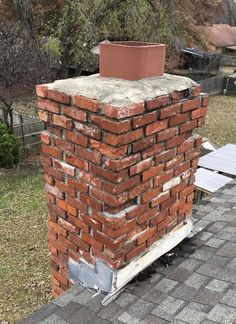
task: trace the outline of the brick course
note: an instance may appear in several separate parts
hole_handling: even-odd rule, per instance
[[[45,85],[36,87],[39,98],[39,115],[41,119],[48,122],[48,130],[42,133],[42,151],[45,168],[45,179],[48,196],[50,245],[54,295],[58,295],[69,286],[67,267],[68,257],[78,261],[82,258],[93,265],[97,257],[114,269],[121,267],[143,252],[191,214],[193,186],[193,177],[195,173],[201,139],[191,136],[194,128],[202,125],[207,111],[207,96],[199,93],[194,87],[188,91],[175,92],[146,101],[123,107],[117,107],[110,105],[102,105],[98,100],[90,99],[80,95],[70,96],[61,92],[53,91]]]

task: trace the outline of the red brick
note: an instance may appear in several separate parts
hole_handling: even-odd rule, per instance
[[[71,224],[71,223],[60,217],[58,219],[58,224],[62,226],[68,231],[71,232],[75,232],[75,226]]]
[[[200,95],[201,91],[201,85],[200,84],[192,87],[191,86],[191,91],[193,96],[195,97]]]
[[[157,164],[164,162],[169,161],[169,160],[174,158],[176,154],[175,149],[172,149],[156,155],[155,157],[156,163]]]
[[[42,152],[55,158],[61,159],[62,155],[62,151],[59,149],[55,147],[51,146],[49,146],[43,143],[42,146]]]
[[[107,168],[115,171],[119,171],[128,167],[140,161],[141,157],[140,153],[134,155],[132,155],[122,159],[117,160],[105,159],[105,163],[104,164]]]
[[[81,202],[82,202],[88,206],[89,206],[94,209],[98,211],[102,211],[102,202],[100,201],[98,201],[92,197],[84,194],[82,193],[81,192],[80,197]]]
[[[150,190],[146,192],[142,195],[142,203],[145,203],[149,201],[154,199],[155,198],[159,195],[161,191],[160,192],[160,188],[156,188],[151,190]]]
[[[176,176],[182,173],[190,168],[190,162],[186,162],[182,164],[177,167],[176,167],[174,172],[175,176]]]
[[[48,145],[51,144],[51,138],[48,132],[46,131],[42,132],[41,131],[40,138],[41,136],[41,141],[44,143]]]
[[[80,171],[79,175],[79,179],[91,185],[101,189],[102,187],[102,181],[101,179],[97,177],[92,175],[92,174],[81,171]]]
[[[52,122],[53,124],[69,130],[73,129],[72,128],[72,121],[71,119],[64,116],[57,115],[53,115]]]
[[[126,218],[129,219],[135,218],[142,215],[143,214],[149,210],[149,204],[144,204],[146,205],[141,204],[143,205],[139,205],[135,208],[128,212],[127,213]]]
[[[142,173],[142,180],[145,181],[154,177],[161,173],[163,171],[163,167],[164,167],[161,163],[160,165],[152,167],[148,170],[147,170]]]
[[[186,123],[189,118],[189,114],[188,113],[186,114],[179,114],[170,118],[169,125],[171,127],[176,126],[180,124]]]
[[[73,207],[77,209],[81,212],[87,213],[88,207],[78,199],[70,197],[71,196],[67,196],[67,200],[69,204]]]
[[[104,245],[109,248],[113,250],[114,251],[116,251],[123,247],[125,240],[123,238],[115,240],[113,240],[109,237],[100,232],[96,231],[94,231],[94,237],[100,244]]]
[[[161,120],[163,121],[158,121],[154,123],[147,126],[146,131],[146,135],[148,136],[161,131],[167,128],[168,124],[168,120]]]
[[[158,209],[156,208],[150,208],[149,206],[149,210],[138,217],[138,221],[139,225],[142,224],[147,223],[148,225],[150,221],[151,223],[151,219],[153,219],[158,212]]]
[[[152,225],[156,225],[161,222],[167,217],[168,211],[166,210],[162,212],[158,212],[157,215],[156,215],[150,220],[150,224]]]
[[[169,139],[172,138],[177,135],[177,129],[175,128],[171,128],[164,130],[157,134],[157,142],[161,142]]]
[[[45,188],[47,192],[48,192],[57,197],[63,199],[64,197],[64,195],[63,192],[60,190],[61,189],[54,186],[52,186],[48,184],[46,184]]]
[[[80,217],[85,224],[86,224],[93,229],[97,229],[99,231],[103,230],[102,229],[102,224],[95,219],[89,215],[85,214],[87,215],[81,213],[80,216]]]
[[[156,232],[156,227],[152,227],[154,228],[150,228],[140,235],[137,239],[137,245],[141,245],[142,244],[153,236]]]
[[[179,155],[177,156],[173,159],[167,162],[165,168],[166,170],[171,169],[181,164],[184,160],[184,159],[183,155]]]
[[[134,129],[135,128],[136,128],[144,126],[154,122],[157,120],[157,114],[156,112],[152,112],[152,113],[145,114],[142,116],[136,117],[134,118],[132,124]]]
[[[44,178],[45,182],[49,184],[50,185],[54,185],[55,183],[55,182],[54,178],[49,175],[45,173],[44,176]]]
[[[88,192],[89,186],[86,184],[82,183],[76,179],[75,179],[68,177],[68,185],[73,188],[74,188],[79,191],[86,193]]]
[[[83,241],[82,239],[75,235],[70,232],[69,237],[69,238],[73,243],[84,251],[87,251],[88,253],[89,249],[89,244]]]
[[[97,127],[86,124],[81,123],[79,122],[75,122],[75,126],[78,131],[85,135],[93,138],[99,140],[101,136],[101,132]]]
[[[195,139],[194,146],[196,147],[200,147],[202,143],[203,140],[201,136],[200,136],[196,138]]]
[[[158,233],[157,231],[156,234],[151,237],[151,238],[147,240],[146,245],[147,243],[147,247],[151,246],[152,244],[158,240],[159,240],[164,236],[165,232],[163,229],[161,230],[158,229]]]
[[[182,107],[182,111],[185,112],[196,109],[199,107],[200,107],[200,98],[195,98],[197,99],[189,100],[183,103]]]
[[[132,144],[132,153],[135,153],[140,152],[152,146],[155,142],[155,137],[153,136],[149,136],[151,137],[145,137],[136,142]]]
[[[186,197],[187,195],[192,194],[193,190],[194,192],[195,187],[196,186],[192,185],[186,188],[181,191],[180,192],[180,198]]]
[[[110,158],[121,158],[126,156],[128,146],[124,146],[117,148],[113,147],[105,143],[100,142],[93,140],[91,140],[91,147],[95,149],[101,153],[102,154]]]
[[[174,137],[173,138],[168,140],[167,143],[167,148],[170,149],[168,148],[173,148],[183,143],[185,139],[185,135],[182,135]]]
[[[183,199],[181,200],[179,200],[172,205],[169,209],[170,214],[174,214],[176,212],[185,205],[185,200]]]
[[[124,181],[114,186],[114,184],[107,182],[104,183],[103,189],[108,192],[114,194],[118,194],[123,193],[123,192],[133,188],[134,187],[140,184],[141,181],[139,176],[134,176],[136,177],[131,177]]]
[[[80,230],[82,230],[84,232],[89,233],[89,231],[90,229],[88,225],[81,220],[81,218],[77,217],[74,216],[70,214],[69,216],[68,214],[68,219],[71,223],[71,224],[75,225],[76,229],[75,227],[75,233],[77,234],[81,232]],[[80,211],[80,216],[82,213],[82,211]]]
[[[103,202],[105,202],[108,206],[115,207],[119,206],[125,203],[128,199],[127,193],[123,193],[119,195],[113,195],[104,191],[100,190],[96,188],[92,188],[91,193],[92,196],[98,199]]]
[[[144,151],[142,153],[142,157],[145,159],[156,154],[161,153],[159,152],[163,151],[163,144],[156,144],[152,146],[153,147],[148,148]]]
[[[60,108],[58,103],[45,99],[39,99],[38,102],[38,107],[43,110],[46,110],[53,113],[58,114],[60,113]]]
[[[73,166],[83,170],[88,171],[89,164],[88,163],[88,162],[81,159],[72,155],[66,155],[66,162],[69,164],[73,165]]]
[[[181,106],[181,104],[176,104],[165,108],[162,108],[160,112],[160,119],[164,119],[175,115],[180,112]]]
[[[58,102],[66,104],[70,104],[70,96],[68,94],[60,92],[56,90],[50,89],[48,89],[47,97],[50,99],[51,99]]]
[[[160,205],[160,209],[161,211],[173,205],[177,200],[177,196],[173,196],[171,197],[167,200],[163,201]]]
[[[132,220],[128,222],[123,226],[123,227],[119,229],[114,231],[110,229],[105,227],[104,230],[104,234],[110,238],[115,239],[119,238],[125,234],[130,232],[137,224],[136,225],[136,220]]]
[[[202,127],[205,123],[205,119],[207,118],[203,117],[201,118],[199,118],[198,121],[198,126],[196,127]]]
[[[171,98],[173,103],[175,103],[181,101],[186,98],[189,94],[189,90],[187,88],[186,90],[180,91],[173,91],[170,95]]]
[[[158,197],[154,198],[151,202],[151,206],[154,207],[158,205],[167,200],[170,196],[170,192],[168,191],[169,192],[164,192],[160,194],[159,195]]]
[[[75,167],[72,166],[64,162],[56,160],[54,160],[54,163],[57,168],[61,170],[65,173],[69,175],[74,176],[75,174]]]
[[[49,114],[45,111],[38,110],[40,111],[38,111],[39,119],[45,122],[48,122],[49,120]]]
[[[53,269],[51,269],[52,275],[60,282],[67,287],[69,283],[68,279],[66,279],[58,272]]]
[[[122,267],[124,263],[123,257],[120,258],[116,260],[115,261],[110,258],[105,254],[98,250],[94,249],[93,250],[93,254],[96,258],[100,258],[99,259],[104,261],[110,265],[112,269],[116,269]]]
[[[76,132],[71,131],[67,131],[66,129],[65,134],[65,136],[67,140],[79,145],[84,146],[82,147],[87,147],[88,143],[88,138],[85,136]]]
[[[77,252],[78,247],[76,246],[78,245],[76,245],[66,238],[62,236],[59,235],[58,240],[61,243],[69,249],[67,250],[74,250],[72,251]],[[69,224],[68,221],[67,223]],[[68,272],[67,275],[68,277]],[[73,231],[72,229],[71,231]]]
[[[140,162],[137,164],[136,164],[130,168],[130,174],[132,177],[132,175],[140,173],[145,170],[153,166],[154,164],[153,159],[151,158],[144,160]]]
[[[175,195],[175,194],[180,192],[181,191],[185,188],[186,188],[187,184],[183,182],[179,184],[171,189],[171,196]]]
[[[133,249],[132,250],[132,251],[128,253],[125,257],[126,262],[128,262],[135,257],[139,255],[143,252],[144,252],[145,248],[146,248],[146,244],[144,243],[140,245]]]
[[[174,174],[173,170],[170,170],[154,178],[154,187],[155,187],[159,186],[168,181],[172,179],[174,175]]]
[[[40,85],[36,85],[36,92],[37,96],[45,98],[43,97],[47,97],[48,91],[48,86],[44,84]]]
[[[186,141],[178,147],[178,154],[183,153],[192,149],[194,145],[194,142],[191,140],[187,140],[189,141]]]
[[[73,197],[77,196],[76,195],[76,193],[75,189],[71,188],[70,185],[64,183],[57,180],[56,181],[56,187],[60,189],[62,192],[67,193]]]
[[[159,97],[146,101],[146,104],[147,110],[152,110],[168,105],[169,100],[169,96],[161,96],[163,97]]]
[[[65,152],[74,153],[74,145],[71,143],[65,140],[63,140],[60,138],[54,138],[54,145],[58,147]]]
[[[124,134],[120,135],[116,135],[109,133],[105,134],[104,139],[105,142],[111,145],[115,146],[119,146],[123,145],[128,144],[135,141],[139,139],[143,136],[143,131],[142,129],[138,129],[131,132],[128,132]]]
[[[64,236],[66,237],[67,235],[67,230],[62,226],[61,225],[49,220],[48,223],[49,228],[52,228],[55,232],[59,233]]]
[[[207,111],[208,109],[204,107],[200,108],[192,112],[191,117],[193,119],[199,118],[201,117],[205,117],[207,113]]]
[[[99,164],[101,163],[101,154],[95,151],[90,151],[89,149],[80,147],[77,146],[75,150],[76,156],[79,156],[77,157],[82,158],[90,161],[94,163]]]
[[[105,105],[104,108],[104,114],[109,117],[116,119],[121,119],[138,115],[143,113],[144,111],[144,103],[139,103],[131,105],[122,107],[117,107],[110,105]]]
[[[68,107],[70,106],[65,106],[64,109],[64,114],[76,120],[82,121],[85,122],[87,121],[87,113],[83,111],[78,109],[79,108]]]
[[[102,168],[98,167],[94,165],[91,165],[90,168],[91,173],[95,175],[103,178],[114,183],[119,183],[128,177],[128,172],[127,170],[123,170],[119,172],[109,171],[111,170],[105,170]]]
[[[77,214],[77,209],[73,207],[66,202],[62,200],[58,199],[58,206],[68,213],[73,215],[76,216]]]
[[[77,106],[84,109],[94,112],[98,112],[100,108],[99,102],[96,100],[91,99],[80,95],[78,95],[74,97],[74,102],[75,106]]]
[[[44,166],[46,172],[46,167],[51,166],[52,166],[52,163],[53,159],[51,157],[44,154],[41,155],[42,162]]]
[[[151,186],[150,181],[148,181],[142,184],[137,186],[131,190],[129,192],[129,199],[132,199],[140,195],[146,191],[146,190],[150,189]]]
[[[185,124],[180,126],[180,134],[190,131],[197,127],[197,120],[193,120],[195,121],[191,121]]]
[[[185,160],[193,160],[195,158],[200,156],[200,147],[197,147],[185,153]]]
[[[59,170],[58,170],[53,167],[51,167],[47,166],[45,171],[50,175],[55,178],[59,180],[63,180],[64,179],[63,172],[62,172]]]
[[[117,122],[109,119],[102,116],[93,116],[92,119],[93,122],[100,128],[104,130],[106,130],[112,133],[119,134],[127,132],[130,128],[130,120],[126,120]]]

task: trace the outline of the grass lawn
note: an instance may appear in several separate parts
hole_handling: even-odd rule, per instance
[[[51,297],[50,292],[49,255],[47,247],[47,212],[46,203],[44,197],[44,185],[42,172],[37,168],[28,165],[9,171],[0,171],[0,276],[0,323],[13,323],[29,314],[35,309],[49,301]]]
[[[47,213],[46,202],[44,198],[44,185],[42,172],[36,167],[30,167],[23,164],[19,168],[9,171],[0,171],[0,287],[0,323],[14,323],[28,315],[35,309],[46,303],[51,299],[50,292],[49,255],[47,244]],[[205,126],[197,130],[198,133],[208,138],[219,147],[227,143],[236,143],[236,97],[216,96],[212,96],[210,100],[209,110]]]
[[[203,136],[208,138],[212,143],[220,147],[228,143],[236,144],[236,96],[211,96],[209,103],[209,108],[207,117],[205,125],[201,128],[196,131],[199,134]]]

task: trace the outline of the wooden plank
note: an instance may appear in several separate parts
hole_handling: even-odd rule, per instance
[[[198,168],[195,178],[195,183],[196,187],[204,191],[212,193],[216,191],[231,181],[232,181],[232,178],[227,177],[223,175],[221,175],[212,171],[207,170],[202,168]]]

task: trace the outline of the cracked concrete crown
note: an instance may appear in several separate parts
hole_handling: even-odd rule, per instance
[[[175,91],[182,91],[197,85],[197,83],[187,77],[165,74],[162,77],[148,78],[136,81],[130,81],[119,79],[99,77],[99,74],[89,76],[55,81],[54,83],[48,84],[48,88],[54,90],[71,95],[81,95],[88,98],[97,100],[103,104],[108,104],[120,107],[136,103],[140,103],[160,96],[167,95]]]

